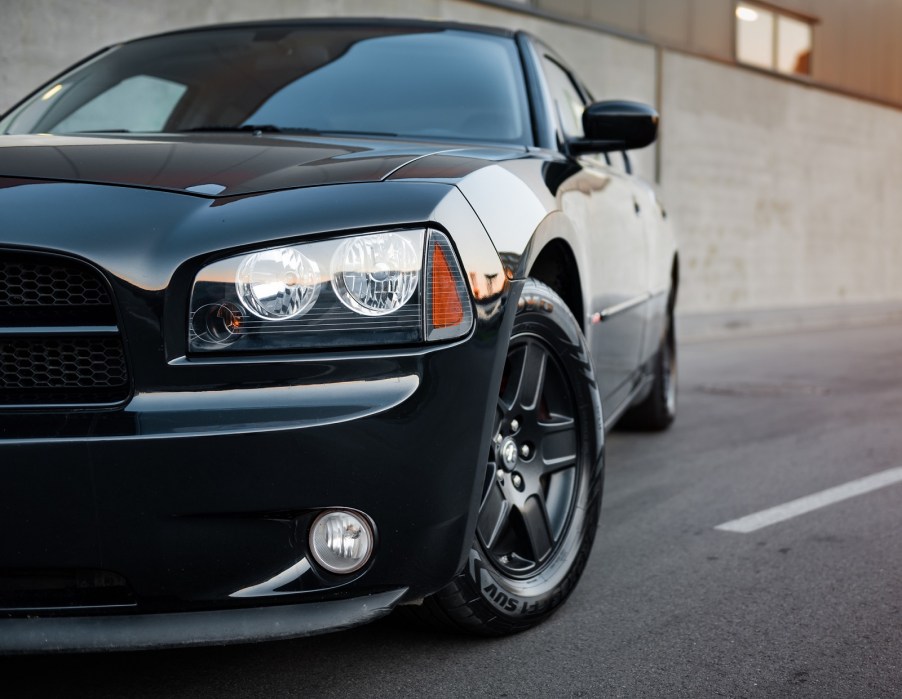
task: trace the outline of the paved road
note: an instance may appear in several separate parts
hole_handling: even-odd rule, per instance
[[[608,477],[600,534],[584,577],[569,603],[542,628],[513,638],[486,641],[407,628],[393,619],[350,632],[313,639],[239,647],[80,657],[5,659],[0,662],[0,679],[20,695],[161,697],[538,696],[902,697],[902,482],[745,534],[715,530],[717,525],[878,472],[902,466],[902,326],[834,330],[693,344],[681,348],[681,400],[678,424],[666,435],[613,434],[608,445]]]

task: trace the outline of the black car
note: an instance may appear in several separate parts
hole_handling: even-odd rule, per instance
[[[651,189],[629,174],[627,151],[655,140],[657,113],[631,102],[596,102],[559,56],[528,34],[448,23],[314,20],[237,24],[175,32],[107,47],[43,86],[0,118],[0,490],[0,649],[7,652],[191,645],[291,637],[350,627],[379,617],[398,606],[442,624],[491,636],[521,631],[545,619],[569,596],[587,561],[597,526],[602,491],[604,432],[620,419],[640,429],[666,429],[675,415],[674,307],[678,277],[677,251],[666,217]]]

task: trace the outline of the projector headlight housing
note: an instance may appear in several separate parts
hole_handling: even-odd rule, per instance
[[[189,350],[194,353],[283,351],[356,347],[374,345],[399,345],[453,339],[467,335],[474,323],[472,305],[456,254],[444,232],[426,229],[397,229],[262,249],[216,261],[198,272],[192,290],[188,328]]]

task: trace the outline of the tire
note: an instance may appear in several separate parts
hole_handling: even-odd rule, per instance
[[[668,429],[676,417],[677,403],[677,361],[673,312],[673,304],[669,302],[666,326],[657,351],[652,361],[653,378],[651,391],[645,399],[628,410],[620,421],[620,426],[627,429],[642,431],[662,431]]]
[[[544,284],[527,279],[518,305],[497,404],[492,443],[488,447],[486,478],[474,539],[465,568],[451,583],[416,607],[409,608],[418,618],[446,627],[497,637],[530,629],[552,614],[572,592],[584,568],[595,537],[603,487],[603,419],[593,367],[580,327],[560,297]]]

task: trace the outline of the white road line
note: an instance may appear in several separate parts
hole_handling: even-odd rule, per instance
[[[750,533],[760,529],[810,512],[902,481],[902,467],[886,470],[804,497],[716,526],[717,530],[741,533]]]

